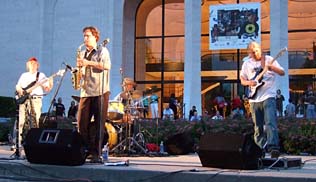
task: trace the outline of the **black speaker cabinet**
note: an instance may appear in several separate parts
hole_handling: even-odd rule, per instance
[[[166,152],[167,152],[171,155],[183,155],[193,152],[194,141],[193,140],[189,133],[178,133],[180,134],[176,134],[169,137],[168,138],[165,143]]]
[[[78,132],[74,130],[68,129],[50,129],[36,128],[32,128],[28,133],[25,140],[23,144],[27,160],[31,163],[47,164],[64,165],[68,165],[72,166],[84,164],[86,157],[85,150],[83,146],[82,140]]]
[[[258,169],[260,166],[260,159],[262,155],[262,149],[255,144],[252,138],[251,134],[216,134],[206,134],[201,137],[199,145],[198,154],[203,167],[212,167],[228,169],[248,169],[246,170],[254,169]]]

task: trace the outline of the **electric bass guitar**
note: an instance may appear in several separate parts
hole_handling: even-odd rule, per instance
[[[50,76],[49,78],[43,79],[39,81],[34,84],[30,83],[32,84],[30,85],[25,88],[23,88],[23,94],[21,95],[19,95],[16,91],[15,95],[16,93],[15,99],[16,97],[16,103],[18,104],[22,104],[29,98],[30,94],[33,90],[39,86],[40,86],[45,83],[50,79],[55,77],[56,76],[62,76],[65,72],[65,70],[59,70],[58,72]]]
[[[264,74],[268,71],[268,70],[266,66],[264,69],[259,70],[251,80],[257,81],[255,82],[258,83],[254,86],[249,86],[248,89],[248,97],[249,99],[253,99],[256,95],[258,90],[264,85],[264,82],[262,80]],[[287,50],[286,46],[285,48],[281,49],[277,55],[272,59],[271,64],[277,59],[283,55]]]

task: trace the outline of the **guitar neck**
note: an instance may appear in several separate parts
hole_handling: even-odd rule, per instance
[[[37,82],[31,87],[25,90],[27,93],[30,93],[39,86],[40,86],[45,83],[50,79],[55,77],[57,74],[54,74],[49,77],[41,80]]]
[[[268,70],[267,68],[266,70],[266,66],[259,75],[258,73],[258,77],[257,75],[256,80],[260,80],[263,76]],[[276,59],[277,58],[273,58],[270,64],[274,64],[273,63]]]

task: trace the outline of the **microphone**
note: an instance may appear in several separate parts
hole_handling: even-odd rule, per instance
[[[102,42],[102,46],[104,46],[110,42],[110,40],[111,39],[107,38]]]
[[[64,62],[63,63],[66,67],[68,69],[73,72],[78,71],[75,69],[71,66]]]

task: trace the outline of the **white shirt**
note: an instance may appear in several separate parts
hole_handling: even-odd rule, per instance
[[[276,77],[278,74],[272,71],[267,71],[263,76],[262,80],[264,83],[257,91],[256,97],[252,99],[249,99],[249,102],[261,102],[269,98],[277,96],[276,95]],[[249,80],[253,79],[256,73],[255,69],[261,67],[261,61],[255,61],[255,60],[251,58],[246,60],[243,64],[240,74],[240,75],[246,79]],[[274,59],[270,56],[265,55],[265,64],[267,64]],[[276,60],[275,60],[272,65],[277,67],[282,70],[284,70],[283,69]]]
[[[20,77],[17,84],[18,85],[23,88],[25,88],[31,83],[36,80],[36,78],[37,72],[33,73],[28,72],[24,72]],[[44,95],[44,91],[42,87],[40,86],[36,87],[30,94],[31,95],[43,96]],[[40,72],[38,79],[38,82],[40,82],[48,78],[46,76],[45,74]],[[50,83],[46,82],[44,84],[45,86],[49,86],[47,85]]]

